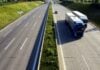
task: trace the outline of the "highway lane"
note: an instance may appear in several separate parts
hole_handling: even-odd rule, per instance
[[[45,4],[41,6],[35,9],[34,9],[30,12],[20,18],[11,24],[9,25],[5,28],[0,31],[0,70],[25,70],[28,64],[29,59],[31,55],[32,49],[34,49],[34,45],[37,38],[38,34],[40,30],[40,27],[44,24],[42,23],[45,16],[46,11],[48,6],[48,4]]]
[[[58,53],[60,54],[58,54],[60,66],[60,70],[100,70],[100,30],[90,22],[89,21],[88,26],[86,30],[85,31],[84,36],[80,39],[74,39],[72,35],[71,31],[67,25],[67,22],[66,25],[64,21],[65,19],[65,14],[66,12],[70,12],[70,10],[58,4],[53,4],[53,12],[56,11],[58,11],[58,14],[54,14],[56,29],[57,43]]]

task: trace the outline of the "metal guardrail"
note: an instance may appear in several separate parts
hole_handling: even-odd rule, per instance
[[[41,58],[39,57],[41,57],[41,53],[43,44],[43,40],[45,31],[46,23],[48,15],[48,11],[50,3],[47,3],[48,5],[47,9],[43,18],[42,24],[39,31],[35,44],[31,54],[31,56],[29,60],[28,66],[27,66],[26,70],[39,70],[40,62]]]
[[[40,53],[40,57],[39,60],[38,69],[36,70],[40,70],[41,59],[42,55],[43,47],[45,35],[46,28],[48,17],[48,12],[50,4],[50,2],[47,9],[47,10],[46,14],[47,12],[46,17],[44,23],[45,23],[44,27],[45,25],[44,29],[44,33],[43,36],[44,34],[41,47]]]

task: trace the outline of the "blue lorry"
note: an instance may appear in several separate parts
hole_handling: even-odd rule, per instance
[[[73,33],[74,37],[82,37],[86,28],[83,21],[71,12],[67,13],[66,14],[65,22],[66,20],[71,29]]]
[[[85,27],[87,27],[88,19],[88,17],[84,14],[78,11],[73,11],[74,14],[81,19],[84,23]]]

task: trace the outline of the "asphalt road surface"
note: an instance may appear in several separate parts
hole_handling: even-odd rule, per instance
[[[84,36],[82,38],[78,39],[73,38],[71,31],[67,25],[64,20],[65,20],[65,13],[67,12],[71,12],[70,10],[58,4],[53,4],[53,11],[55,20],[55,24],[57,41],[58,54],[60,67],[60,70],[100,70],[100,30],[90,22],[89,21],[88,26],[85,32],[84,31]],[[58,11],[58,14],[55,14],[54,11]]]
[[[32,49],[34,49],[34,45],[40,30],[40,27],[44,24],[42,23],[45,16],[44,16],[46,12],[48,5],[49,4],[45,4],[39,7],[34,9],[17,20],[6,27],[0,31],[0,70],[26,70],[26,68],[28,64],[29,59],[31,55]]]

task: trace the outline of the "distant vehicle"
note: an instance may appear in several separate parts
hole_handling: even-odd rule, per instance
[[[73,12],[67,13],[66,13],[65,17],[66,16],[65,22],[66,20],[71,29],[73,33],[74,37],[82,37],[84,33],[85,27],[83,21],[72,13]]]
[[[57,12],[59,11],[55,11],[55,14],[59,13]]]
[[[73,11],[73,13],[77,16],[84,22],[85,26],[86,27],[87,27],[88,19],[88,17],[82,13],[78,11]]]

